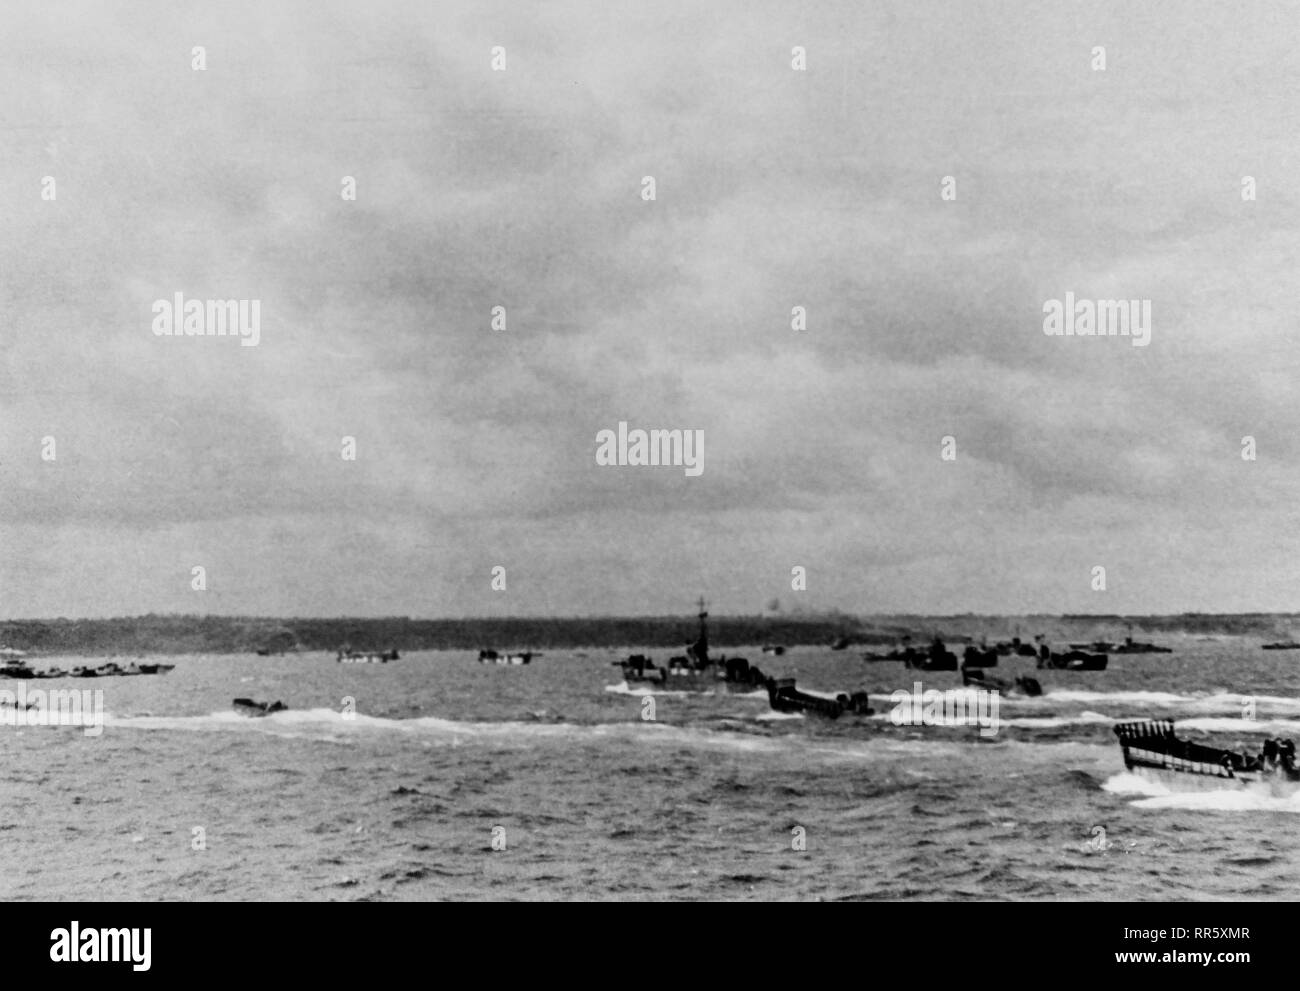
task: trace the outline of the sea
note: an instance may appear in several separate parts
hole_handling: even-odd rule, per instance
[[[1300,898],[1300,800],[1242,791],[1175,793],[1126,773],[1111,727],[1117,719],[1175,719],[1180,736],[1255,751],[1267,736],[1300,736],[1300,652],[1262,652],[1257,639],[1166,638],[1173,654],[1113,655],[1105,672],[1037,671],[1032,658],[1002,658],[994,674],[1038,677],[1042,698],[1000,698],[998,731],[982,735],[979,726],[896,725],[892,692],[960,687],[958,674],[907,671],[899,662],[863,662],[859,651],[793,646],[781,657],[731,647],[774,676],[795,676],[800,690],[870,692],[876,713],[839,719],[772,713],[765,693],[690,695],[628,687],[614,661],[636,651],[664,660],[671,651],[637,648],[546,651],[524,667],[482,665],[471,651],[415,651],[387,664],[347,665],[324,653],[152,657],[177,666],[165,675],[26,682],[27,687],[103,690],[104,726],[96,736],[76,726],[0,725],[4,772],[0,808],[0,897],[12,900],[1231,900]],[[283,702],[289,710],[255,719],[231,711],[233,697]],[[97,663],[83,658],[37,657],[36,668]]]

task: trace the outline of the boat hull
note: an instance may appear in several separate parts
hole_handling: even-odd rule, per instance
[[[974,647],[968,647],[963,653],[962,666],[970,668],[985,668],[998,666],[999,654],[996,649],[981,650]]]
[[[629,687],[642,687],[668,692],[686,692],[702,694],[732,693],[741,694],[762,690],[764,685],[751,683],[747,681],[732,681],[711,672],[671,673],[664,669],[656,669],[642,673],[624,669],[624,680]]]
[[[1300,793],[1300,782],[1273,775],[1254,773],[1241,773],[1233,776],[1191,773],[1160,767],[1138,766],[1130,768],[1131,773],[1160,785],[1175,793],[1235,791],[1247,792],[1274,797],[1287,798]]]
[[[251,717],[264,717],[282,711],[286,711],[287,707],[282,702],[266,703],[257,702],[251,699],[243,698],[235,698],[232,703],[233,710],[240,715]]]
[[[692,665],[679,658],[673,660],[665,667],[656,666],[651,659],[643,655],[634,655],[626,660],[618,663],[628,687],[643,686],[664,691],[688,692],[704,694],[727,693],[747,693],[766,688],[768,680],[758,667],[739,657],[714,659],[702,666]]]
[[[934,671],[957,671],[959,666],[956,654],[946,651],[941,654],[926,654],[904,660],[906,667],[911,670]]]
[[[965,666],[961,670],[964,686],[998,692],[1009,696],[1020,695],[1028,697],[1041,697],[1043,693],[1040,683],[1034,678],[1026,676],[1018,676],[1012,681],[987,674],[981,669],[971,669]]]
[[[1062,654],[1053,653],[1046,659],[1039,658],[1039,669],[1086,671],[1097,671],[1106,670],[1108,663],[1108,654],[1091,654],[1081,651],[1072,651]]]
[[[337,660],[341,663],[365,664],[386,663],[391,660],[397,660],[400,656],[396,650],[380,652],[354,653],[340,653]]]
[[[1197,791],[1250,790],[1283,797],[1300,792],[1300,771],[1295,764],[1295,744],[1289,740],[1268,740],[1260,755],[1232,751],[1184,740],[1175,735],[1172,720],[1143,720],[1115,724],[1114,731],[1119,740],[1127,770],[1147,780],[1157,782],[1174,792]]]

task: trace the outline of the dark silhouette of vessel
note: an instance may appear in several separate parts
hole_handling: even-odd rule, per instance
[[[248,698],[235,698],[232,703],[233,710],[240,715],[252,717],[264,717],[280,711],[286,711],[288,707],[279,701],[272,703],[258,702]]]
[[[1012,681],[989,674],[985,669],[962,666],[961,672],[964,686],[979,688],[1010,696],[1021,695],[1028,697],[1040,697],[1044,693],[1040,684],[1035,678],[1027,676],[1018,676]]]
[[[767,679],[759,669],[742,657],[710,657],[707,624],[708,613],[702,596],[698,604],[699,633],[696,640],[687,646],[685,655],[671,657],[666,666],[658,666],[646,655],[631,655],[626,660],[614,663],[622,669],[624,679],[629,686],[644,684],[659,686],[669,690],[693,692],[738,691],[751,691],[765,686]]]
[[[1285,796],[1294,795],[1300,788],[1300,769],[1296,765],[1296,745],[1291,739],[1271,739],[1264,741],[1261,752],[1256,755],[1198,744],[1176,737],[1172,720],[1142,720],[1115,724],[1114,730],[1122,749],[1126,769],[1143,777],[1161,782],[1175,790],[1211,790],[1262,786],[1272,793]]]

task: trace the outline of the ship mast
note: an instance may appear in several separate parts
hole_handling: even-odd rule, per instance
[[[700,628],[699,637],[692,647],[692,652],[700,664],[706,664],[708,660],[708,639],[706,621],[708,614],[702,595],[698,601]]]

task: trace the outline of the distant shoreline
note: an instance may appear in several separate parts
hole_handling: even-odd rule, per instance
[[[98,656],[106,654],[241,654],[257,652],[333,651],[346,643],[358,649],[577,649],[627,646],[677,647],[694,638],[698,621],[691,615],[666,617],[413,619],[409,618],[282,618],[181,615],[149,615],[140,617],[0,621],[0,644],[35,653]],[[1285,640],[1300,623],[1300,613],[1191,614],[1157,616],[1083,615],[907,615],[779,614],[760,616],[712,616],[709,621],[711,642],[720,647],[773,643],[788,646],[828,645],[841,638],[850,639],[850,648],[895,643],[901,636],[1006,639],[1018,634],[1027,641],[1040,634],[1054,640],[1115,640],[1165,635],[1248,636]]]

